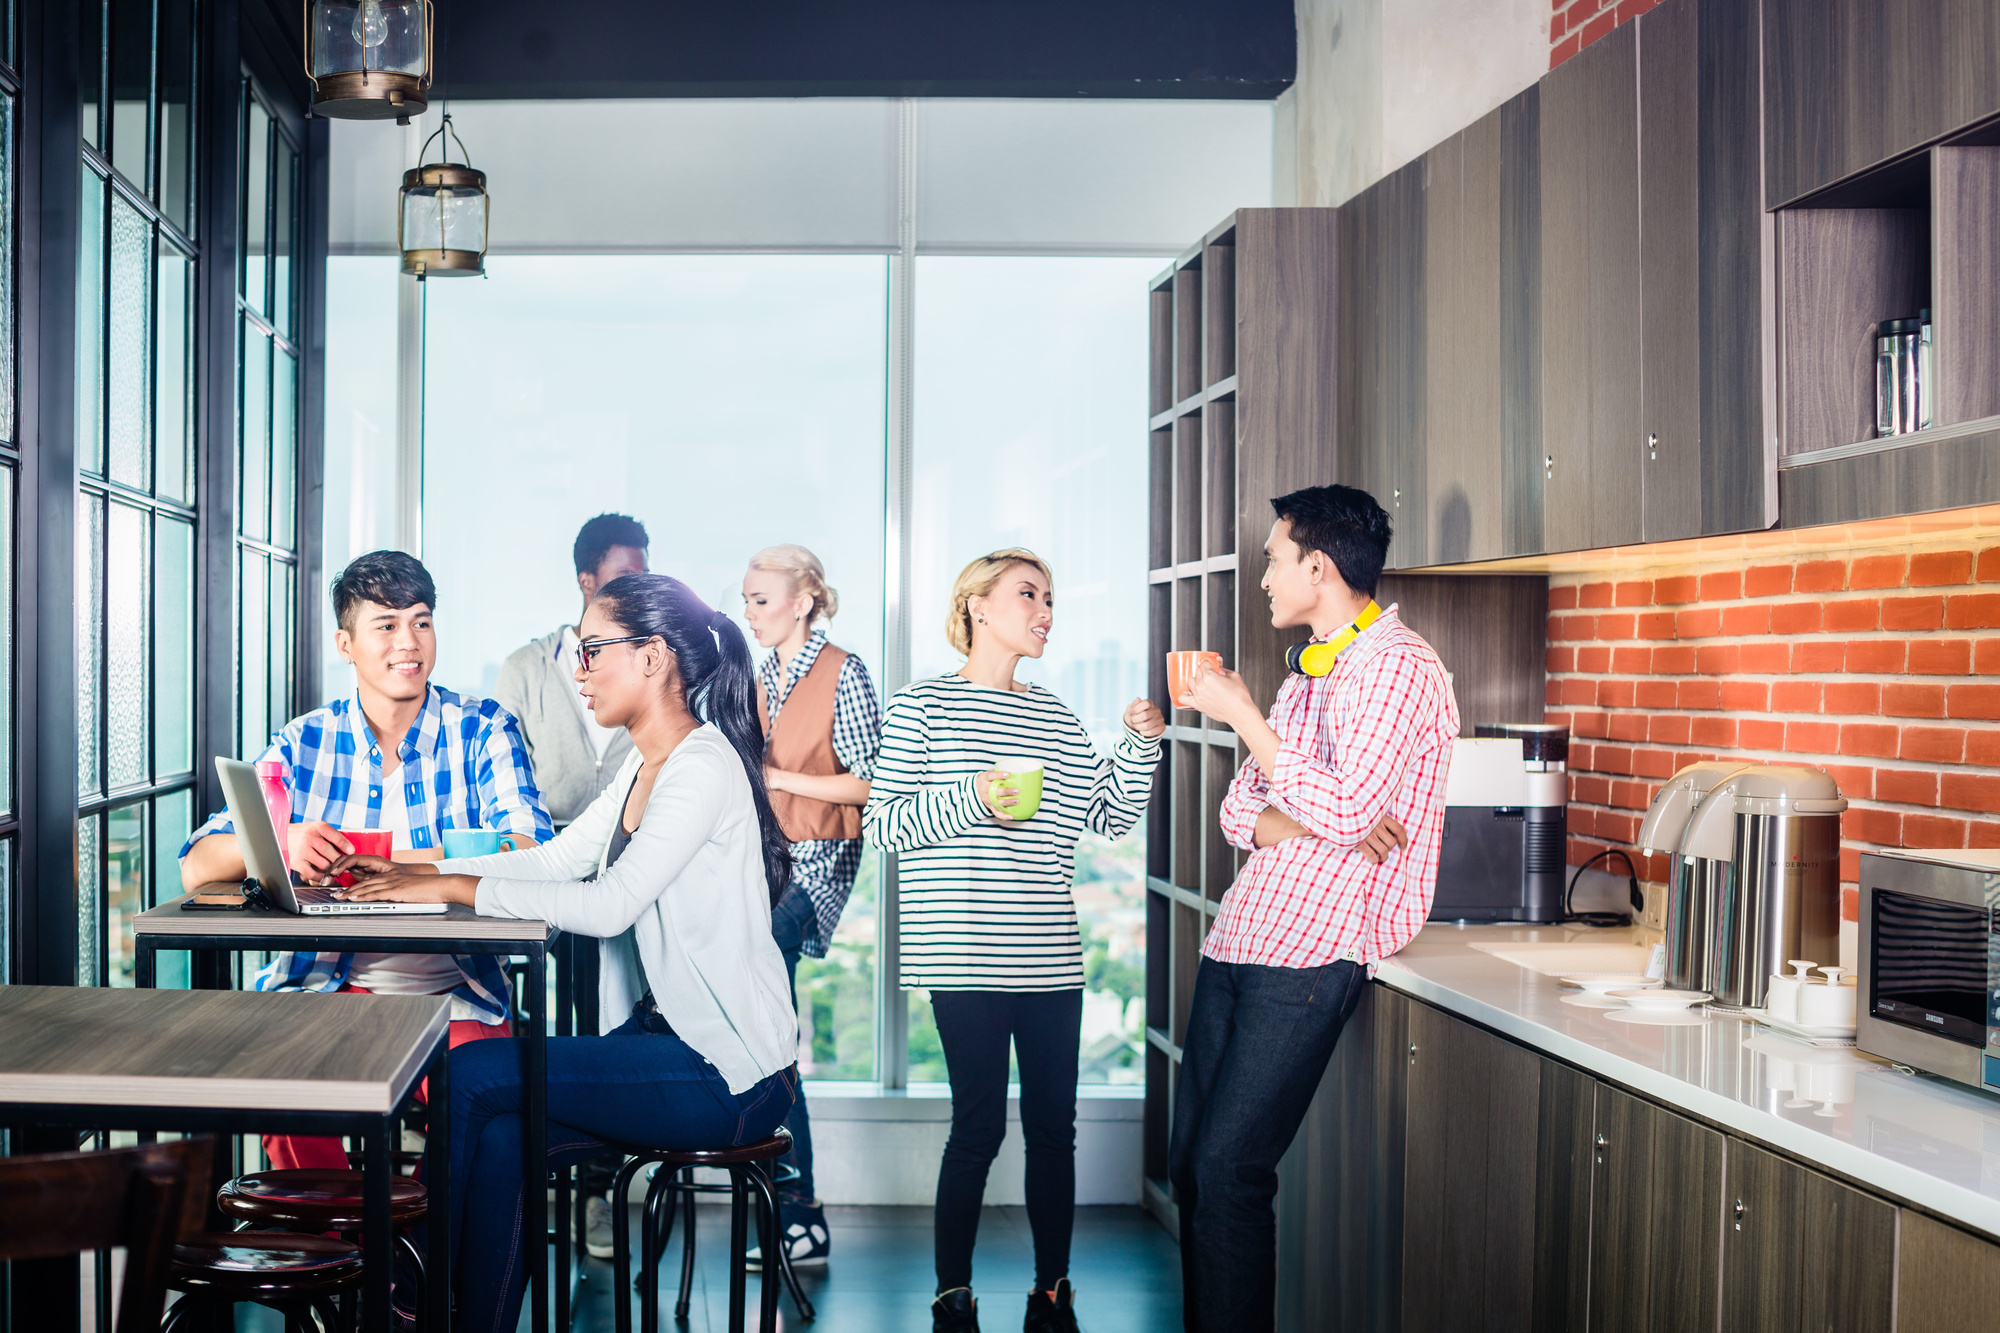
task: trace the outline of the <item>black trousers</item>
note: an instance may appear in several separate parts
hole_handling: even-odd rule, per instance
[[[1020,1075],[1020,1111],[1025,1151],[1025,1199],[1034,1245],[1037,1289],[1052,1289],[1068,1272],[1075,1198],[1075,1127],[1082,990],[1042,992],[934,991],[930,993],[952,1093],[952,1123],[939,1174],[934,1221],[938,1291],[971,1286],[973,1252],[988,1171],[1006,1133],[1010,1040]]]
[[[1342,1028],[1359,1002],[1366,970],[1351,961],[1304,969],[1221,963],[1204,957],[1199,964],[1175,1102],[1169,1168],[1178,1198],[1184,1283],[1184,1324],[1189,1333],[1271,1333],[1275,1320],[1275,1199],[1278,1164],[1294,1138],[1323,1075]]]

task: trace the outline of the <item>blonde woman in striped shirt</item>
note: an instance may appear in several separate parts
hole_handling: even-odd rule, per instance
[[[1134,699],[1123,714],[1126,730],[1110,760],[1098,755],[1076,716],[1046,689],[1013,679],[1021,658],[1041,658],[1053,623],[1053,578],[1045,562],[1027,550],[1011,547],[973,560],[955,581],[947,624],[947,640],[968,659],[959,672],[913,684],[890,700],[864,822],[865,835],[898,855],[902,983],[930,991],[953,1096],[952,1125],[940,1172],[935,1213],[938,1292],[931,1311],[937,1333],[977,1333],[970,1265],[987,1172],[1005,1133],[1009,1042],[1020,1070],[1027,1206],[1036,1255],[1036,1284],[1027,1308],[1027,1333],[1075,1333],[1067,1272],[1074,1203],[1074,1130],[1083,976],[1080,936],[1071,889],[1075,843],[1085,830],[1116,838],[1130,831],[1145,809],[1166,723],[1152,702]],[[1043,776],[1039,807],[1019,821],[1008,812],[1021,805],[1021,788],[1003,783],[995,762],[1004,757],[1039,760]]]

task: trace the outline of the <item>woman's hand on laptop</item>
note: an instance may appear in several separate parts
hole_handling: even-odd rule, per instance
[[[357,882],[351,887],[337,891],[336,896],[347,901],[381,901],[423,903],[457,903],[474,906],[478,877],[439,874],[433,863],[394,863],[376,857],[348,856],[335,868],[357,876]]]

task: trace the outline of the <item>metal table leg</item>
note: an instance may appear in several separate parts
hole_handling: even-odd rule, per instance
[[[394,1111],[379,1117],[366,1131],[363,1192],[364,1212],[364,1291],[365,1325],[370,1333],[392,1333],[391,1287],[394,1262],[393,1232],[390,1213],[391,1139],[399,1124]]]
[[[430,1200],[427,1229],[427,1327],[434,1333],[448,1333],[451,1326],[451,1300],[455,1273],[453,1261],[454,1228],[452,1219],[449,1060],[449,1030],[448,1026],[431,1063],[427,1139],[432,1167],[427,1185]]]
[[[547,1101],[546,1058],[547,1025],[544,1014],[547,982],[545,947],[537,947],[529,953],[528,983],[524,1006],[530,1030],[524,1048],[524,1076],[527,1116],[525,1147],[524,1204],[528,1215],[523,1220],[530,1236],[545,1235],[547,1208]],[[530,1279],[533,1304],[532,1333],[550,1333],[549,1260],[546,1244],[529,1246]]]
[[[566,1165],[556,1170],[554,1218],[555,1327],[559,1333],[568,1333],[571,1321],[571,1297],[576,1276],[572,1264],[571,1193],[572,1169]],[[566,934],[559,937],[556,943],[555,974],[555,1018],[556,1036],[573,1035],[573,937]]]

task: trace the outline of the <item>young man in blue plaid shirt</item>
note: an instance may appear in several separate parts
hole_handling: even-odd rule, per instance
[[[429,683],[436,656],[434,583],[420,562],[401,552],[379,551],[355,559],[332,585],[337,648],[355,670],[355,692],[289,722],[259,759],[283,763],[293,798],[286,853],[291,870],[312,883],[322,880],[336,859],[354,849],[341,830],[389,830],[396,860],[440,859],[443,830],[481,828],[514,834],[526,846],[549,839],[553,828],[533,780],[528,754],[513,716],[490,700],[463,697]],[[500,958],[488,956],[293,953],[278,954],[254,979],[256,990],[451,995],[452,1043],[506,1034],[509,991]],[[180,855],[183,885],[243,879],[247,869],[226,809],[195,830]],[[348,1164],[339,1140],[270,1136],[264,1142],[273,1166],[343,1168]]]

